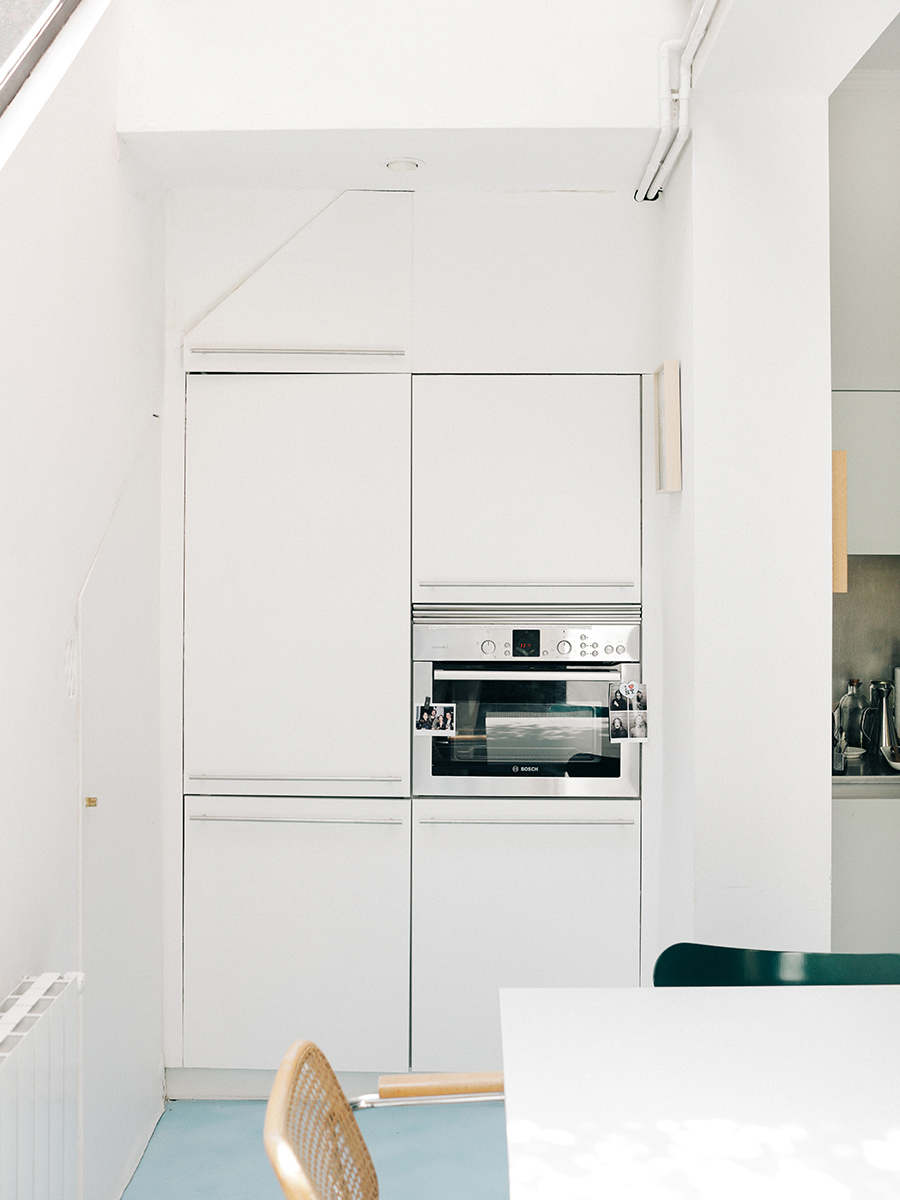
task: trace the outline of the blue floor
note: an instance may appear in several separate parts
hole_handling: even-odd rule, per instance
[[[356,1114],[378,1175],[380,1200],[509,1200],[503,1102],[487,1102],[408,1106],[363,1110]],[[265,1101],[169,1101],[122,1200],[284,1200],[265,1153],[262,1141]]]

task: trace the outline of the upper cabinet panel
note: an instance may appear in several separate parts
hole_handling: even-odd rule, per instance
[[[634,203],[630,188],[626,194],[513,192],[440,194],[416,192],[414,204],[414,317],[415,371],[422,373],[639,373],[657,368],[659,355],[660,304],[659,271],[662,225],[660,205]]]
[[[849,554],[862,555],[900,554],[900,529],[896,517],[900,503],[900,479],[896,467],[896,448],[900,442],[900,392],[858,392],[834,392],[833,399],[833,449],[847,452],[847,549]]]
[[[343,192],[184,337],[186,371],[406,372],[410,370],[412,196],[402,192]]]
[[[416,376],[413,387],[413,602],[446,604],[513,603],[639,603],[641,598],[640,378],[626,376]]]

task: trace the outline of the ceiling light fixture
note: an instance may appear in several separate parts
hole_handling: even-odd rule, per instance
[[[388,169],[394,171],[410,171],[415,170],[421,165],[421,162],[413,159],[395,159],[389,161],[385,164]]]

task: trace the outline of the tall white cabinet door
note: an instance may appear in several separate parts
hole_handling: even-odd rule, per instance
[[[472,800],[413,800],[413,905],[412,1062],[414,1071],[495,1070],[502,1067],[498,993],[499,987],[566,987],[637,986],[639,982],[640,862],[640,801],[504,801]]]
[[[185,792],[303,795],[409,795],[409,376],[398,375],[191,376],[188,389],[185,539]]]
[[[640,379],[636,376],[415,376],[413,383],[413,603],[640,603],[641,595]]]
[[[409,877],[409,801],[187,797],[185,802],[184,1065],[192,1068],[275,1069],[292,1041],[308,1037],[320,1045],[336,1069],[351,1071],[404,1071],[408,1065]]]

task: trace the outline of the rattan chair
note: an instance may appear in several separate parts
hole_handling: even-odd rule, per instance
[[[656,987],[689,986],[757,986],[812,985],[900,984],[900,954],[888,953],[864,954],[759,950],[684,942],[671,945],[659,955],[654,968],[653,982]]]
[[[278,1071],[266,1110],[264,1136],[266,1151],[287,1200],[378,1200],[378,1187],[376,1174],[364,1140],[345,1096],[326,1058],[315,1044],[309,1041],[299,1041],[291,1046]]]
[[[264,1133],[265,1149],[287,1200],[378,1200],[378,1186],[375,1169],[353,1112],[328,1061],[320,1049],[310,1041],[298,1041],[291,1046],[278,1070],[266,1111]],[[416,1097],[426,1104],[451,1100],[502,1098],[502,1074],[475,1074],[461,1075],[382,1076],[379,1080],[379,1094],[360,1098],[355,1104],[361,1107],[403,1104]]]

